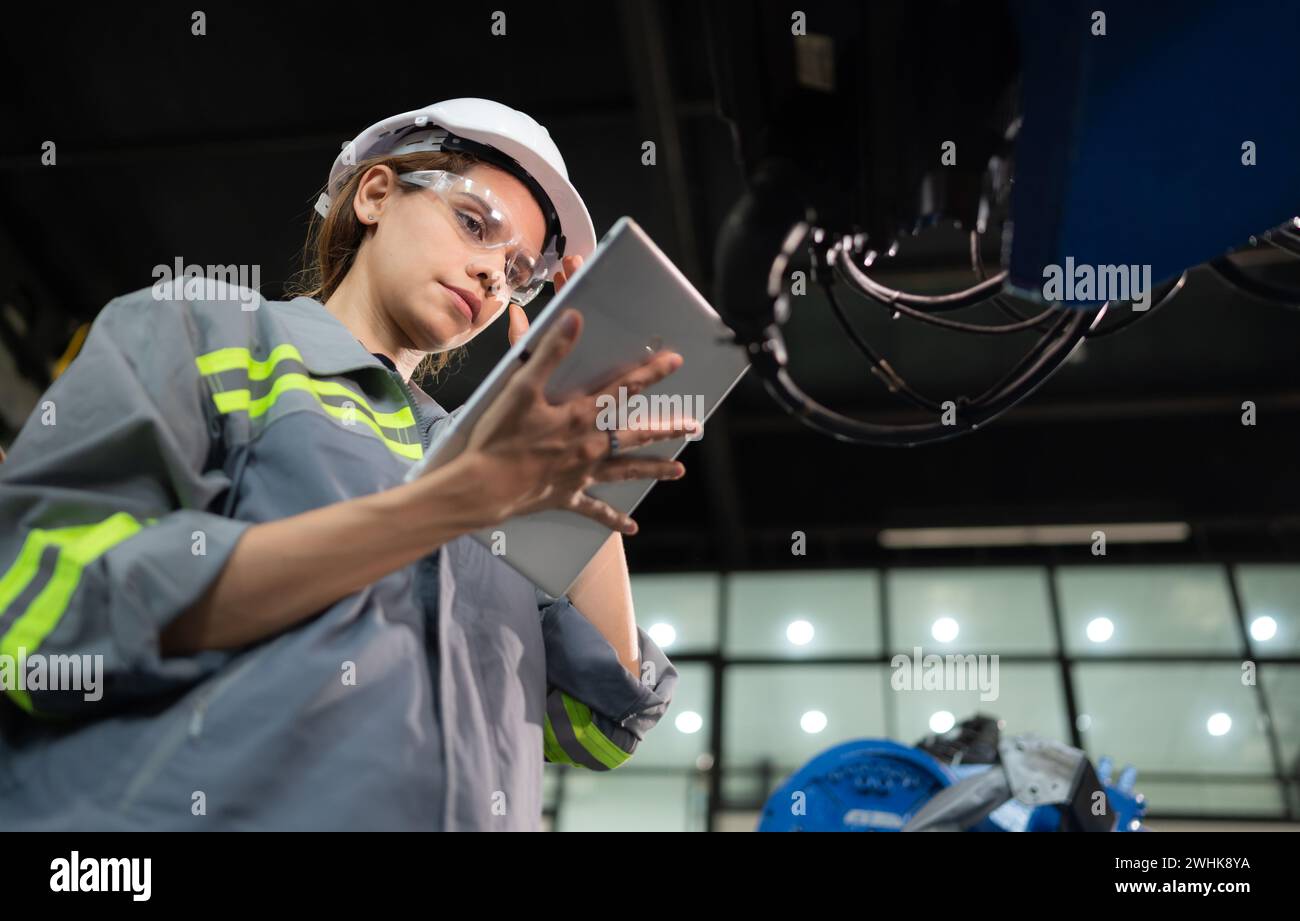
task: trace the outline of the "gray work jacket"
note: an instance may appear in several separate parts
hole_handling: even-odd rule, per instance
[[[307,297],[271,303],[245,290],[250,305],[157,286],[112,300],[95,320],[81,353],[42,397],[0,472],[0,829],[535,829],[540,825],[543,760],[603,771],[623,764],[668,706],[678,673],[644,631],[638,631],[643,675],[629,675],[607,640],[565,597],[553,599],[469,536],[463,536],[272,638],[243,649],[163,657],[159,632],[205,593],[246,528],[398,485],[449,413],[370,354],[322,304]],[[104,680],[88,691],[99,666]]]

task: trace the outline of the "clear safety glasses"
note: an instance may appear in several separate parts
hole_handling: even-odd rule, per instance
[[[541,255],[529,250],[503,201],[481,182],[444,170],[422,170],[399,174],[398,179],[409,184],[424,187],[435,193],[447,209],[453,225],[469,245],[485,251],[507,250],[504,268],[504,283],[509,289],[509,300],[525,306],[541,291],[546,278],[547,264]]]

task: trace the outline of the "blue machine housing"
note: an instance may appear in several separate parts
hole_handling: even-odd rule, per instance
[[[939,791],[971,775],[999,767],[987,764],[949,766],[922,750],[888,740],[866,739],[843,743],[817,755],[772,794],[765,805],[757,831],[899,831]],[[1031,807],[1012,799],[969,830],[986,832],[1055,831],[1062,815],[1056,806]],[[1105,786],[1110,811],[1116,818],[1113,831],[1138,831],[1147,806],[1143,797],[1134,791],[1135,769],[1127,768],[1113,786],[1110,781],[1111,765],[1106,758],[1098,765],[1098,777]]]
[[[1295,65],[1295,42],[1300,33],[1300,5],[1290,0],[1190,0],[1180,4],[1138,3],[1104,5],[1106,35],[1093,35],[1094,3],[1077,0],[1012,0],[1020,40],[1023,125],[1017,140],[1009,285],[1022,297],[1041,298],[1045,266],[1066,264],[1150,265],[1153,286],[1175,278],[1186,268],[1214,258],[1292,217],[1300,207],[1300,173],[1294,153],[1300,146],[1300,121],[1295,108],[1300,89],[1300,70]],[[1243,144],[1254,144],[1255,165],[1243,164]]]

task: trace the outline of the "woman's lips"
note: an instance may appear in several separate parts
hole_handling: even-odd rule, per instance
[[[477,297],[467,290],[443,284],[444,288],[451,292],[458,305],[472,323],[476,322],[481,308],[481,302]]]

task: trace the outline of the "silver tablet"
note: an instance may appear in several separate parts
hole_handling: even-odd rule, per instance
[[[660,421],[687,414],[705,423],[700,436],[708,437],[708,418],[748,369],[747,356],[711,306],[634,221],[625,216],[604,236],[594,254],[574,274],[440,433],[424,457],[407,473],[407,481],[444,464],[464,450],[470,430],[501,391],[563,309],[572,307],[583,313],[583,331],[576,345],[551,375],[545,394],[553,402],[563,402],[615,380],[660,349],[670,349],[684,356],[681,368],[640,394],[605,403],[611,419],[622,411],[622,421],[634,421],[638,412]],[[553,597],[563,595],[613,532],[592,520],[571,511],[550,510],[514,518],[472,535]],[[588,493],[629,515],[658,481],[637,480],[597,484]],[[646,445],[628,455],[675,458],[688,442],[687,438]]]

